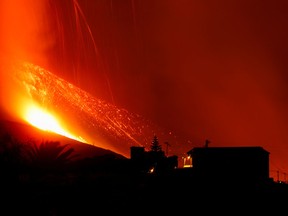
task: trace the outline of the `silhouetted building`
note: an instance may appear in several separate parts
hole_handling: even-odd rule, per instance
[[[145,155],[145,149],[144,147],[132,146],[130,148],[130,158],[133,160],[137,160],[142,159]]]
[[[196,176],[203,179],[214,181],[212,180],[231,181],[252,182],[267,181],[269,178],[269,153],[261,147],[195,147],[186,153],[192,157],[192,165]]]
[[[130,158],[134,168],[139,171],[147,173],[150,172],[155,172],[159,173],[163,172],[167,172],[178,167],[178,157],[174,155],[175,156],[171,156],[167,157],[164,152],[165,151],[145,151],[144,147],[139,147],[134,146],[130,147]]]

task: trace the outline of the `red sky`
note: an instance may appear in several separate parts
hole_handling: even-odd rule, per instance
[[[80,5],[92,30],[98,51],[98,70],[73,79],[84,88],[100,97],[132,112],[141,114],[175,133],[184,140],[182,148],[184,153],[193,147],[203,145],[206,138],[211,140],[211,146],[261,146],[270,152],[271,170],[288,171],[288,163],[287,88],[288,76],[286,72],[288,66],[286,62],[288,46],[288,1],[237,0],[233,1],[223,0],[216,1],[172,0],[156,0],[91,1],[80,1]]]
[[[279,170],[283,173],[288,172],[288,128],[287,101],[288,93],[287,84],[288,80],[286,59],[288,55],[288,2],[283,0],[270,1],[266,0],[220,0],[216,1],[174,0],[84,0],[78,1],[87,23],[79,11],[75,15],[72,1],[65,0],[54,3],[46,1],[50,17],[49,35],[55,40],[45,47],[45,54],[48,58],[47,68],[96,96],[121,107],[150,119],[160,126],[170,130],[183,140],[180,148],[183,154],[193,147],[204,145],[205,139],[210,139],[210,146],[261,146],[270,152],[271,170]],[[89,34],[90,29],[95,43],[95,50]]]

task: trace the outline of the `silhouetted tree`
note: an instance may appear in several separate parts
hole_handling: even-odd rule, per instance
[[[155,135],[154,135],[150,148],[152,152],[158,152],[162,151],[162,147],[159,142],[158,137]]]
[[[165,158],[164,151],[163,152],[162,147],[160,144],[157,136],[155,134],[154,136],[151,143],[150,150],[147,155],[147,162],[149,166],[149,170],[155,170],[152,172],[157,172],[161,169],[161,165],[164,158]]]
[[[57,141],[46,141],[44,142],[43,142],[38,145],[34,143],[33,142],[30,149],[28,152],[30,163],[32,167],[41,169],[43,171],[50,171],[62,168],[63,166],[64,165],[71,161],[71,159],[79,155],[73,154],[74,150],[73,148],[69,147],[68,143],[65,145],[61,145],[61,143]]]

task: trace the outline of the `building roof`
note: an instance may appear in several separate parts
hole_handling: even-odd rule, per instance
[[[269,152],[262,147],[260,146],[241,146],[233,147],[229,146],[231,147],[195,147],[188,151],[187,154],[190,155],[194,154],[196,152],[198,153],[203,152],[207,152],[212,153],[212,152],[216,153],[225,152],[261,152],[261,151],[266,153],[269,154],[270,154]]]

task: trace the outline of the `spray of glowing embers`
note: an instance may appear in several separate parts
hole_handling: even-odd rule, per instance
[[[14,71],[14,77],[33,102],[26,105],[25,112],[22,117],[31,124],[39,128],[51,131],[82,142],[111,150],[128,157],[130,153],[130,146],[140,146],[149,147],[154,135],[164,142],[169,142],[173,136],[170,132],[168,133],[138,115],[131,114],[126,109],[120,109],[115,106],[104,101],[96,98],[81,89],[62,79],[50,72],[36,65],[26,62],[19,64],[15,64]]]

